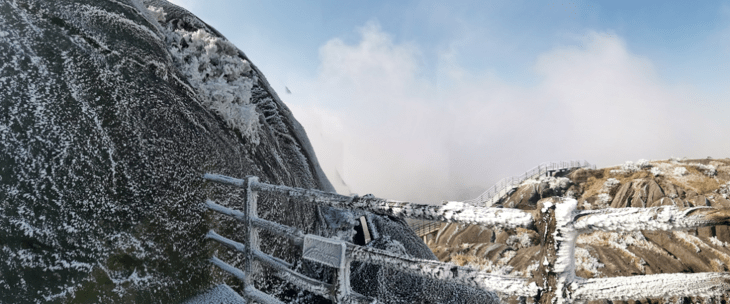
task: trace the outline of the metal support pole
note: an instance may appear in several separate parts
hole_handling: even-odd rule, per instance
[[[244,212],[246,216],[245,221],[247,232],[245,236],[246,252],[246,257],[244,269],[247,274],[246,278],[244,281],[244,288],[254,287],[254,276],[257,272],[257,266],[254,257],[254,252],[259,250],[259,244],[258,229],[252,225],[252,218],[257,218],[257,192],[252,189],[251,185],[258,182],[258,178],[254,176],[246,177],[245,200]]]

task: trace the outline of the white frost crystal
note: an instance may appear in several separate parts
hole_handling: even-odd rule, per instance
[[[649,161],[645,159],[641,159],[637,161],[636,166],[640,168],[641,169],[645,169],[651,167],[651,165]]]
[[[555,190],[563,189],[568,188],[568,187],[571,182],[569,178],[564,177],[560,177],[554,178],[556,177],[552,177],[548,179],[548,184],[550,189]]]
[[[661,169],[657,167],[653,167],[652,169],[651,167],[650,173],[651,171],[652,175],[657,176],[662,175],[662,173]]]
[[[609,192],[614,189],[614,188],[620,184],[620,181],[615,178],[608,178],[604,184],[603,187],[604,191]]]
[[[206,107],[221,116],[228,126],[241,132],[241,135],[255,145],[259,144],[259,115],[254,104],[251,104],[251,93],[254,83],[258,81],[252,70],[249,62],[239,57],[238,49],[230,42],[221,37],[217,37],[202,29],[192,32],[183,30],[167,31],[168,47],[179,69],[198,93]],[[165,13],[162,9],[151,6],[147,8],[160,23],[165,23]]]
[[[165,22],[166,20],[166,14],[163,9],[164,8],[159,7],[149,6],[147,8],[148,10],[155,19],[159,22]]]
[[[676,167],[673,172],[675,176],[683,176],[687,174],[688,172],[686,168],[684,167]]]

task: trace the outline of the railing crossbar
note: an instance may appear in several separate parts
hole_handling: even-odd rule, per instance
[[[228,272],[232,274],[236,277],[241,280],[245,280],[246,276],[245,272],[233,266],[226,263],[214,256],[210,259],[211,263],[217,266],[223,270]]]
[[[214,240],[232,249],[246,254],[245,245],[239,242],[234,241],[224,237],[218,234],[215,231],[211,230],[206,234],[206,238]],[[278,258],[269,255],[262,252],[258,250],[253,250],[254,257],[272,267],[277,268],[281,267],[290,268],[294,265]]]
[[[533,228],[534,220],[532,214],[518,209],[506,208],[483,208],[470,205],[460,202],[451,202],[446,205],[431,205],[381,199],[370,196],[348,196],[316,190],[296,188],[285,186],[254,182],[250,187],[255,191],[260,191],[283,194],[292,197],[298,197],[316,204],[345,209],[358,209],[381,215],[446,222],[452,222],[504,228],[508,229],[520,227],[525,228]],[[206,174],[204,178],[214,181],[236,186],[244,183],[233,178],[222,179],[213,174]]]
[[[679,208],[675,206],[662,206],[658,207],[638,208],[631,207],[627,208],[613,208],[597,210],[581,211],[574,217],[573,226],[576,230],[583,231],[599,230],[604,231],[652,231],[661,230],[665,231],[680,230],[686,230],[703,227],[730,224],[730,209],[705,207]]]
[[[573,294],[575,300],[632,300],[642,298],[657,298],[697,296],[707,298],[721,294],[730,289],[730,274],[706,272],[704,273],[682,273],[641,275],[626,277],[600,278],[588,279],[576,282],[579,286]]]
[[[296,245],[302,247],[303,241],[304,233],[294,228],[259,218],[251,218],[251,223],[254,227],[265,230],[280,236],[287,238]],[[218,204],[211,200],[206,200],[206,207],[211,210],[230,216],[245,224],[245,214],[237,210],[231,209]]]

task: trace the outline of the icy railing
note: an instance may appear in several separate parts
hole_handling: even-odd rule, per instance
[[[501,197],[508,194],[515,187],[526,180],[545,175],[549,172],[579,168],[587,168],[596,169],[595,165],[592,165],[586,161],[572,160],[570,161],[548,162],[539,165],[518,176],[503,178],[476,198],[465,201],[464,202],[471,205],[489,207],[497,201]]]
[[[206,237],[247,255],[243,271],[213,257],[211,262],[242,280],[245,286],[245,297],[264,303],[280,303],[276,300],[255,289],[249,274],[258,272],[255,265],[260,263],[274,270],[277,276],[290,282],[296,286],[322,296],[338,303],[369,303],[374,300],[350,290],[349,281],[350,262],[355,261],[374,264],[423,277],[471,286],[480,290],[524,297],[533,297],[537,295],[538,287],[519,277],[496,275],[474,269],[436,261],[415,258],[374,248],[361,246],[335,239],[327,239],[314,235],[308,235],[297,229],[259,218],[256,214],[256,198],[259,191],[279,193],[293,197],[305,198],[315,203],[339,208],[367,210],[378,214],[497,226],[508,228],[532,226],[532,215],[519,210],[483,210],[475,213],[472,206],[460,211],[456,207],[422,205],[382,200],[371,196],[353,197],[319,191],[260,183],[257,177],[238,179],[219,175],[207,174],[203,177],[208,180],[245,188],[244,212],[222,206],[210,200],[206,201],[206,208],[230,216],[246,224],[248,231],[244,236],[245,245],[226,238],[211,230]],[[284,238],[288,238],[294,245],[302,248],[302,258],[324,264],[338,269],[334,284],[321,282],[293,271],[291,264],[259,251],[258,229],[263,229]]]
[[[594,231],[663,231],[686,230],[710,226],[730,224],[730,208],[715,208],[707,207],[679,208],[672,206],[645,208],[624,208],[581,211],[577,210],[577,201],[573,199],[559,199],[552,202],[538,202],[536,225],[537,231],[542,237],[541,244],[553,244],[553,246],[543,246],[542,254],[543,264],[552,265],[551,268],[539,268],[537,275],[547,282],[553,282],[551,288],[545,289],[544,297],[555,300],[554,303],[567,303],[597,300],[632,300],[650,298],[685,297],[698,297],[709,298],[726,294],[730,291],[730,274],[725,272],[659,274],[620,277],[587,279],[576,277],[574,253],[576,240],[579,234]]]
[[[529,212],[508,208],[479,208],[459,202],[451,202],[444,206],[425,205],[380,199],[370,196],[347,196],[319,191],[260,183],[256,177],[240,179],[206,173],[205,179],[246,188],[246,213],[227,208],[210,201],[205,202],[209,209],[231,216],[247,224],[249,233],[246,237],[247,246],[227,239],[211,231],[207,237],[248,255],[245,271],[237,270],[214,257],[211,262],[245,281],[247,297],[266,303],[279,303],[254,289],[250,282],[251,264],[256,261],[269,265],[279,276],[302,288],[339,302],[366,302],[372,300],[349,290],[349,262],[356,261],[375,264],[424,277],[465,285],[488,291],[529,299],[541,303],[567,303],[597,300],[631,300],[647,298],[688,297],[694,296],[708,298],[730,293],[730,273],[681,273],[586,279],[575,276],[575,241],[579,234],[595,231],[684,230],[730,224],[730,208],[721,209],[708,207],[680,208],[669,206],[646,208],[627,208],[579,211],[575,200],[559,198],[539,202],[536,211]],[[255,217],[255,203],[257,191],[273,192],[336,208],[365,210],[376,214],[425,220],[463,223],[506,228],[524,227],[539,232],[541,249],[537,254],[538,268],[529,279],[511,276],[496,275],[474,269],[436,261],[418,259],[368,247],[358,246],[347,242],[305,234],[299,230]],[[258,251],[257,229],[264,229],[291,240],[295,245],[303,248],[303,258],[315,261],[338,268],[337,283],[331,284],[317,281],[292,271],[290,264]]]
[[[409,223],[409,227],[420,237],[427,235],[431,233],[440,229],[442,223],[438,221],[432,221],[420,220],[414,223],[410,224]]]

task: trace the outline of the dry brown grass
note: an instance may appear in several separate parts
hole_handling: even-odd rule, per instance
[[[459,266],[465,266],[470,264],[475,265],[483,265],[488,264],[489,260],[483,258],[470,255],[458,254],[455,255],[451,257],[451,262]]]
[[[630,174],[618,174],[613,177],[620,181],[621,186],[622,185],[637,179],[650,179],[653,177],[651,173],[645,170],[640,170]]]
[[[616,178],[620,183],[611,195],[614,195],[616,190],[622,185],[637,179],[648,179],[653,178],[652,174],[645,170],[640,170],[632,173],[616,174],[611,174],[610,171],[617,167],[603,169],[603,174],[589,177],[584,185],[585,190],[581,198],[582,199],[586,199],[599,194],[608,178]]]
[[[693,190],[699,194],[705,194],[713,191],[718,189],[721,185],[715,178],[709,177],[702,172],[697,168],[693,166],[686,166],[687,169],[690,175],[692,175],[687,181],[687,185]]]
[[[679,165],[686,168],[688,173],[684,177],[667,176],[666,179],[676,186],[678,189],[691,190],[702,195],[715,191],[723,184],[723,181],[713,177],[709,177],[702,171],[695,166],[687,165]]]
[[[615,168],[603,168],[605,169],[592,170],[593,175],[589,177],[583,186],[584,192],[581,198],[582,200],[597,195],[601,190],[605,181],[609,178],[610,170]]]
[[[592,177],[589,177],[584,185],[585,190],[581,198],[582,199],[586,199],[593,196],[597,195],[601,191],[603,184],[606,180],[598,179],[596,177],[590,176]]]

